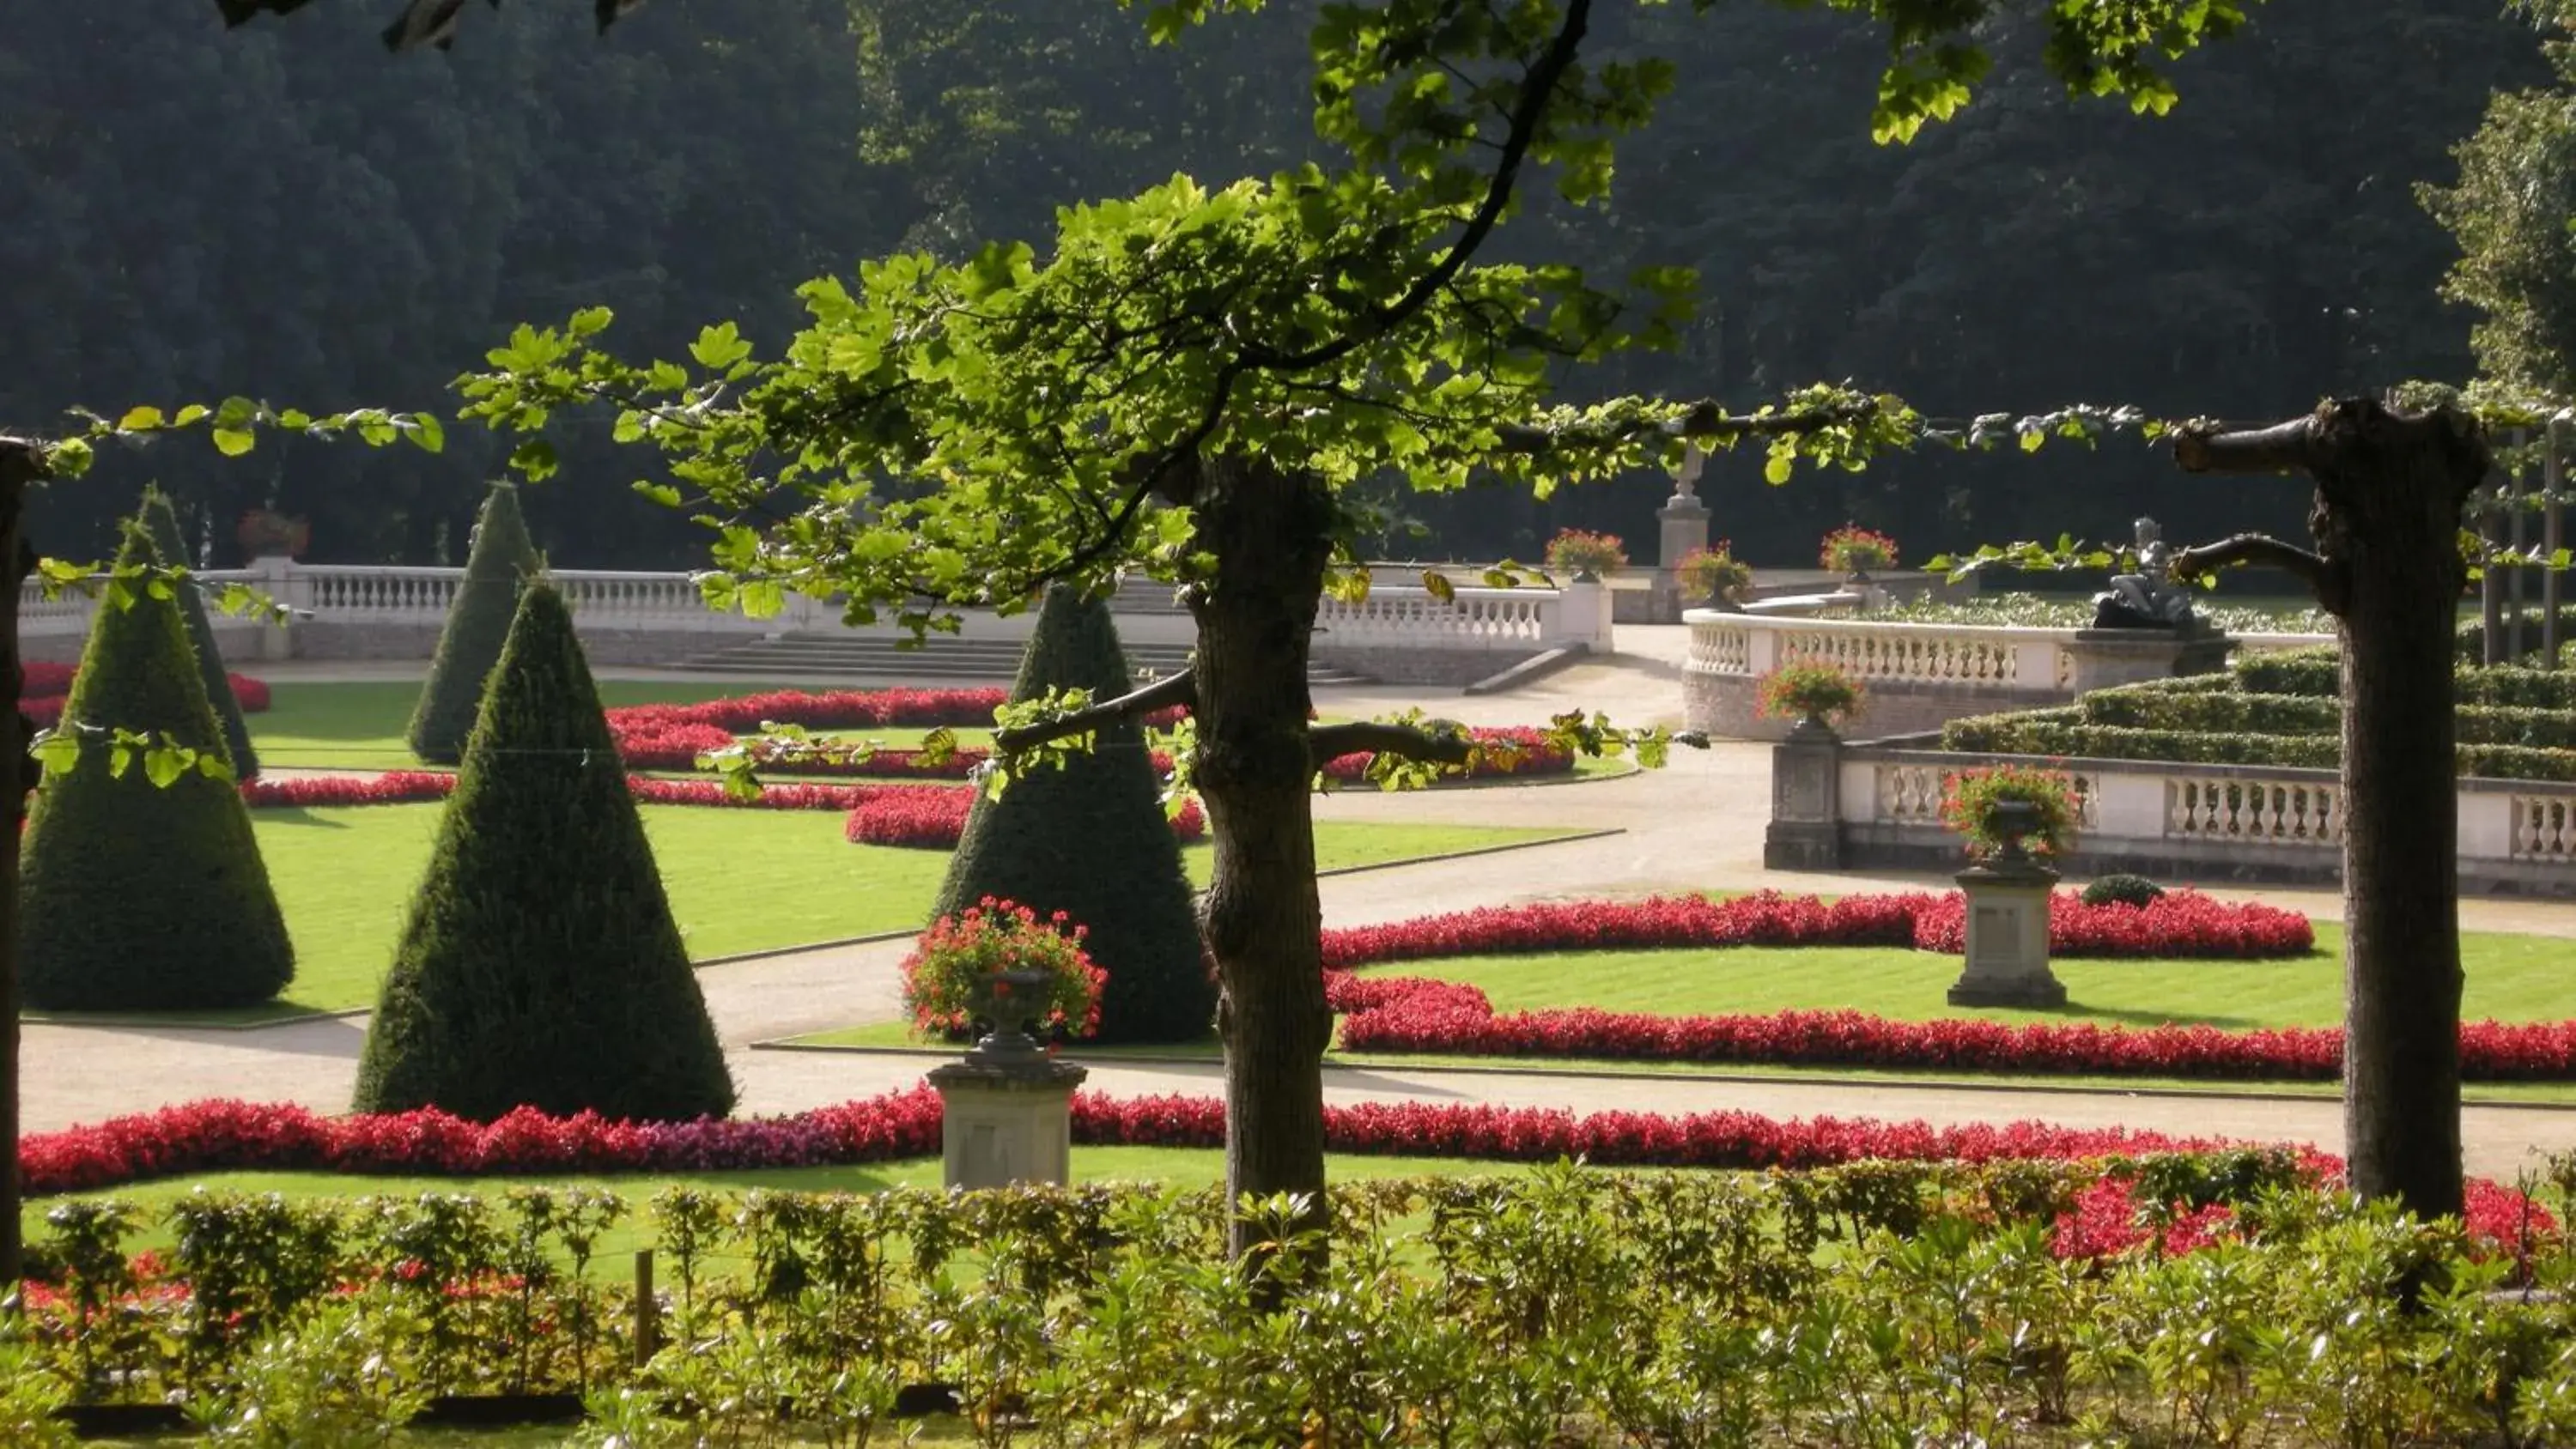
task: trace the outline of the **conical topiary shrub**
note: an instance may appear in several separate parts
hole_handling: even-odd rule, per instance
[[[475,1120],[491,1120],[522,1104],[559,1114],[589,1109],[620,1119],[686,1119],[729,1111],[733,1087],[567,610],[556,591],[539,583],[526,589],[486,696],[365,1041],[354,1104],[359,1111],[400,1111],[432,1105]]]
[[[28,1005],[49,1010],[146,1011],[240,1007],[273,999],[293,977],[294,953],[241,796],[232,782],[191,771],[157,786],[139,760],[115,776],[104,743],[90,743],[70,771],[49,775],[38,791],[26,831],[19,903],[22,992]],[[201,751],[224,752],[223,736],[192,656],[179,604],[137,588],[130,608],[101,603],[63,714],[63,729],[127,730]],[[118,563],[159,562],[158,552],[141,529],[130,529]]]
[[[193,583],[178,590],[182,617],[210,703],[215,711],[236,779],[248,779],[258,773],[258,763],[243,713],[230,685],[224,661],[216,643],[202,588]],[[137,517],[164,561],[184,562],[188,557],[170,499],[156,488],[146,488]]]
[[[1085,946],[1107,975],[1097,1039],[1106,1042],[1173,1042],[1202,1037],[1211,1026],[1216,990],[1205,960],[1181,853],[1159,801],[1160,787],[1140,726],[1127,722],[1098,732],[1093,753],[1012,782],[999,799],[980,800],[971,812],[933,914],[959,913],[988,895],[1010,899],[1045,914],[1060,910],[1089,931]],[[1085,688],[1103,699],[1133,687],[1107,606],[1060,587],[1048,593],[1012,693],[1014,701],[1034,698],[1053,688]]]
[[[464,576],[448,614],[425,685],[408,728],[407,741],[418,758],[435,763],[455,764],[477,719],[483,692],[512,626],[520,591],[540,565],[521,515],[514,486],[496,482],[482,508],[472,534]]]

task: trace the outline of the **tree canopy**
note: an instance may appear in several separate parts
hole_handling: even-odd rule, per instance
[[[374,37],[396,0],[342,0],[233,31],[110,7],[38,7],[14,27],[0,95],[0,185],[32,202],[0,250],[28,285],[1,294],[0,418],[38,429],[68,403],[221,396],[248,386],[298,405],[417,404],[515,321],[597,302],[616,308],[621,347],[676,357],[702,320],[730,316],[769,353],[799,321],[791,284],[899,249],[957,260],[985,237],[1046,237],[1059,202],[1131,194],[1174,175],[1259,176],[1332,154],[1313,133],[1305,81],[1309,7],[1275,4],[1154,47],[1135,15],[1103,0],[987,0],[945,7],[793,0],[750,8],[659,0],[598,41],[583,0],[524,0],[475,17],[455,51],[386,64]],[[1609,357],[1578,387],[1759,403],[1799,380],[1858,377],[1938,413],[2112,397],[2171,414],[2288,415],[2326,392],[2468,371],[2467,319],[2433,294],[2452,248],[2407,190],[2453,174],[2443,149],[2475,125],[2488,92],[2548,78],[2529,31],[2485,0],[2363,0],[2256,10],[2237,40],[2187,61],[2183,102],[2155,126],[2078,98],[2035,63],[2044,34],[2017,10],[1985,22],[1998,63],[1972,104],[1902,148],[1873,144],[1866,123],[1888,38],[1824,7],[1596,5],[1590,53],[1668,63],[1672,83],[1654,127],[1623,140],[1618,204],[1578,209],[1540,197],[1493,243],[1498,259],[1586,256],[1605,277],[1647,264],[1696,267],[1700,302],[1673,350]],[[1749,463],[1717,462],[1704,483],[1739,551],[1761,563],[1803,559],[1823,525],[1858,517],[1927,552],[1993,538],[2117,534],[2142,510],[2189,537],[2245,521],[2295,529],[2295,499],[2250,520],[2212,489],[2176,489],[2159,458],[2115,450],[2085,463],[2092,487],[2009,460],[1923,456],[1779,492]],[[158,476],[228,564],[231,519],[255,504],[311,516],[318,560],[456,563],[493,456],[464,433],[444,458],[286,445],[241,468],[183,452],[108,461],[118,485]],[[678,567],[698,557],[686,522],[623,497],[636,470],[599,429],[559,430],[560,477],[528,498],[537,541],[566,566]],[[1378,498],[1434,533],[1365,540],[1374,552],[1528,557],[1562,523],[1648,537],[1665,481],[1538,497],[1510,487]],[[69,557],[112,552],[116,488],[53,491],[38,507],[37,541]]]

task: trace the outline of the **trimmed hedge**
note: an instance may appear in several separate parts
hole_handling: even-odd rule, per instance
[[[522,518],[514,486],[495,482],[478,516],[462,581],[448,613],[428,676],[406,733],[415,756],[432,763],[456,764],[478,717],[486,684],[502,654],[524,587],[541,565]]]
[[[2453,678],[2454,695],[2460,704],[2559,711],[2576,710],[2576,672],[2500,666],[2456,669]],[[2340,698],[2339,657],[2333,650],[2302,650],[2243,659],[2230,666],[2240,688],[2249,693]]]
[[[2305,695],[2213,692],[2190,694],[2157,693],[2118,688],[2085,695],[2076,708],[2084,725],[2198,733],[2334,737],[2340,733],[2342,710],[2338,700]],[[2463,703],[2456,711],[2457,740],[2464,745],[2495,745],[2548,751],[2576,748],[2576,710]]]
[[[2040,719],[2036,713],[1971,717],[1950,722],[1942,731],[1942,749],[1967,753],[2033,755],[2052,757],[2333,769],[2340,765],[2340,738],[2336,735],[2293,735],[2156,730],[2091,725],[2060,719]],[[2457,747],[2457,772],[2464,777],[2543,781],[2576,781],[2576,749],[2464,743]]]
[[[2485,657],[2485,636],[2483,620],[2461,625],[2455,636],[2458,655],[2464,663],[2481,664]],[[2535,601],[2526,605],[2523,622],[2524,658],[2539,654],[2545,614]],[[2576,640],[2576,605],[2562,604],[2558,612],[2559,628],[2558,636],[2564,648],[2567,641]]]
[[[192,582],[178,591],[183,622],[211,705],[217,716],[227,754],[237,780],[251,779],[259,768],[243,712],[214,637],[202,587]],[[165,561],[188,558],[170,500],[156,487],[146,487],[137,517]]]
[[[482,707],[362,1051],[354,1109],[395,1113],[430,1106],[476,1121],[491,1121],[523,1105],[562,1115],[591,1109],[613,1119],[682,1120],[728,1113],[735,1093],[565,604],[551,587],[528,587]]]
[[[47,1010],[142,1011],[241,1007],[270,1000],[293,979],[294,951],[241,797],[232,782],[193,771],[157,787],[138,764],[114,776],[104,744],[86,744],[71,770],[49,775],[38,790],[26,831],[19,893],[22,988],[28,1005]],[[220,752],[224,744],[175,599],[138,591],[130,607],[100,607],[65,712],[72,721],[166,737],[187,748]],[[160,555],[143,529],[131,528],[118,562],[158,564]]]
[[[1088,929],[1087,950],[1107,974],[1096,1041],[1115,1043],[1184,1041],[1204,1035],[1214,1015],[1216,994],[1174,828],[1160,803],[1161,784],[1140,727],[1129,722],[1099,731],[1091,752],[1013,782],[1000,797],[975,802],[932,914],[934,918],[962,912],[987,896],[1016,901],[1045,915],[1058,910]],[[1089,689],[1096,699],[1125,693],[1133,682],[1107,606],[1059,586],[1049,590],[1010,697],[1027,701],[1057,687]]]

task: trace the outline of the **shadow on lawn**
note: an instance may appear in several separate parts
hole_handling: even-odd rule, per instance
[[[2054,1008],[2019,1008],[2032,1014],[2067,1019],[2071,1025],[2089,1021],[2133,1027],[2154,1027],[2168,1025],[2191,1026],[2202,1025],[2229,1030],[2249,1030],[2277,1024],[2246,1017],[2203,1014],[2185,1014],[2087,1005],[2071,999],[2065,1005]]]

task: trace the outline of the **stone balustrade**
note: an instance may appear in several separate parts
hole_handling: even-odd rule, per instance
[[[1721,737],[1778,738],[1791,722],[1761,719],[1756,709],[1757,681],[1790,661],[1832,665],[1861,684],[1869,697],[1855,728],[1867,736],[1917,732],[1965,716],[2063,703],[2088,690],[2221,667],[2230,642],[2220,635],[2180,636],[2154,631],[1931,623],[1863,618],[1800,617],[1696,610],[1684,614],[1692,634],[1684,670],[1687,727]]]
[[[1318,660],[1389,678],[1424,678],[1423,662],[1465,684],[1551,650],[1574,648],[1607,653],[1613,645],[1610,592],[1598,583],[1574,582],[1563,587],[1461,588],[1444,601],[1418,586],[1378,587],[1357,604],[1327,599],[1319,613],[1313,649]],[[217,643],[229,659],[408,659],[428,657],[465,576],[461,568],[300,564],[283,558],[262,558],[245,570],[202,571],[193,576],[211,585],[247,582],[288,612],[284,622],[217,616]],[[693,576],[687,573],[556,569],[548,575],[563,594],[590,651],[599,662],[666,663],[741,639],[844,628],[830,602],[791,594],[780,613],[760,617],[709,608]],[[19,597],[21,633],[30,658],[76,658],[96,601],[76,590],[48,599],[32,580]],[[1165,585],[1136,580],[1123,586],[1114,601],[1122,636],[1131,644],[1188,645],[1196,625]],[[966,639],[1025,640],[1037,616],[1028,610],[1011,616],[969,611],[959,632]],[[891,622],[860,631],[893,635]]]
[[[2340,778],[2334,770],[2122,760],[2050,760],[1969,754],[1889,745],[1845,744],[1833,749],[1835,788],[1802,797],[1830,802],[1831,822],[1803,821],[1805,837],[1829,839],[1829,848],[1809,863],[1851,869],[1945,867],[1959,862],[1960,844],[1939,817],[1947,779],[1961,770],[2006,762],[2055,769],[2069,776],[2079,803],[2074,868],[2089,875],[2124,870],[2187,880],[2327,881],[2339,875],[2344,816]],[[2576,784],[2463,779],[2456,794],[2460,870],[2466,888],[2576,895]]]

